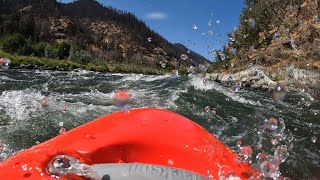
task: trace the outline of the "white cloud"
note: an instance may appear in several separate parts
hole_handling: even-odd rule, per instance
[[[146,16],[147,19],[154,20],[163,20],[168,18],[168,15],[166,13],[160,12],[151,12],[153,13],[148,13]]]

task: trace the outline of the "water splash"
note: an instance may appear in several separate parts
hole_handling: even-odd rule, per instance
[[[279,146],[278,146],[275,151],[274,154],[273,160],[278,162],[279,164],[285,162],[285,161],[289,156],[288,149],[287,151],[287,146],[283,145]]]
[[[257,153],[255,161],[253,166],[257,168],[262,174],[263,178],[269,178],[276,179],[280,178],[281,173],[280,170],[280,165],[286,161],[289,156],[288,150],[292,149],[291,145],[293,145],[292,141],[293,139],[291,135],[286,132],[286,126],[284,120],[281,118],[278,119],[274,118],[266,119],[258,132],[260,148],[262,147],[262,140],[270,139],[271,145],[273,145],[272,151],[274,151],[273,154],[266,154],[263,152]],[[266,150],[267,145],[263,145],[265,146],[264,151],[268,151]],[[289,148],[285,145],[282,144],[288,144]]]
[[[243,146],[245,147],[240,147],[239,150],[239,160],[240,162],[244,162],[251,163],[252,161],[252,154],[253,152],[251,147],[249,146]]]
[[[256,162],[259,167],[261,166],[263,162],[267,161],[268,159],[267,155],[263,153],[258,153],[256,156]]]
[[[4,153],[6,149],[6,144],[0,140],[0,162],[4,160],[5,158],[6,160],[6,154]]]
[[[234,170],[228,166],[220,166],[218,163],[219,169],[218,175],[220,178],[220,180],[240,180],[240,179],[236,174]]]
[[[261,165],[260,168],[261,172],[263,176],[263,177],[267,178],[271,178],[275,179],[279,178],[280,174],[279,169],[279,164],[277,164],[271,161],[272,162],[268,161],[264,161]]]
[[[3,161],[4,161],[8,158],[13,154],[12,150],[9,148],[8,144],[7,144],[3,141],[0,139],[0,162]]]

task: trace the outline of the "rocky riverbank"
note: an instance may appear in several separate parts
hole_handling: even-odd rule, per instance
[[[280,83],[286,87],[287,91],[292,92],[303,92],[311,94],[315,98],[320,99],[320,73],[314,71],[296,68],[294,66],[290,66],[279,73],[275,74],[269,73],[266,71],[264,67],[258,66],[254,66],[245,70],[235,73],[231,74],[225,73],[217,73],[207,74],[207,78],[228,86],[234,85],[239,80],[242,88],[250,88],[268,91],[271,91],[275,89],[276,85]]]

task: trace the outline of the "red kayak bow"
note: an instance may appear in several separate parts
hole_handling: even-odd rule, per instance
[[[79,159],[82,162],[90,165],[94,164],[121,163],[139,163],[157,165],[186,170],[212,179],[219,179],[223,176],[231,175],[246,179],[257,173],[248,163],[240,163],[236,161],[238,157],[229,147],[225,145],[197,124],[177,114],[164,110],[145,108],[147,109],[135,109],[128,112],[117,112],[106,116],[85,124],[45,142],[37,145],[27,150],[18,153],[0,164],[0,179],[6,180],[13,179],[56,179],[48,175],[46,168],[49,162],[57,155],[65,155]],[[72,179],[83,179],[80,177],[72,176]],[[66,177],[60,177],[60,179],[69,179]]]

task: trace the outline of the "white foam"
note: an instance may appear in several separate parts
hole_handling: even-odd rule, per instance
[[[3,75],[4,76],[0,76],[0,80],[9,81],[19,81],[14,79],[13,79]]]
[[[161,80],[165,79],[170,78],[170,75],[165,75],[159,76],[161,75],[157,76],[145,76],[141,79],[144,81],[148,82],[152,82],[157,80]]]
[[[125,77],[124,78],[120,80],[123,81],[137,81],[141,79],[144,75],[138,74],[128,74],[123,76]]]
[[[230,98],[234,101],[241,102],[239,103],[246,104],[250,104],[256,106],[262,106],[260,102],[259,101],[255,102],[257,101],[248,100],[241,96],[237,93],[233,92],[228,88],[221,85],[215,82],[210,81],[205,84],[204,85],[203,80],[204,78],[199,76],[193,75],[195,76],[188,76],[192,79],[189,80],[191,86],[192,85],[195,89],[200,90],[206,91],[210,90],[214,90],[213,89],[224,94],[226,96]]]
[[[0,105],[7,115],[13,120],[26,120],[30,113],[37,111],[36,110],[36,108],[39,104],[39,100],[43,97],[40,92],[36,92],[35,90],[25,89],[27,90],[13,91],[3,91],[0,97]]]

